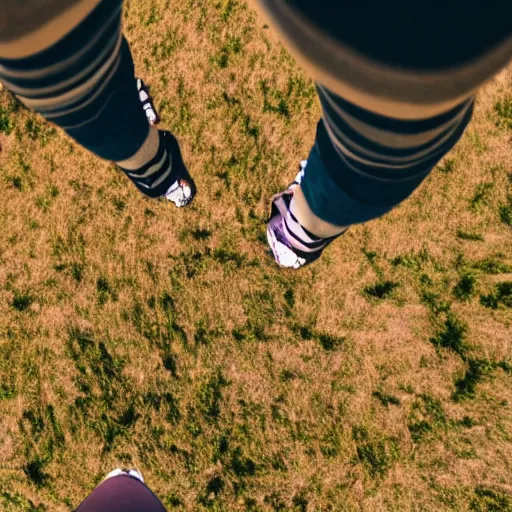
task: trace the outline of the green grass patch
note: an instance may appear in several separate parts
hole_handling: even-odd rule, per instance
[[[247,261],[247,255],[223,247],[216,249],[213,253],[213,258],[222,265],[233,264],[237,268],[241,268]]]
[[[41,195],[36,198],[36,205],[43,211],[47,212],[53,204],[59,195],[59,191],[58,187],[54,184],[50,184],[47,188],[45,194]]]
[[[7,175],[6,174],[5,179],[13,188],[14,188],[20,191],[24,190],[24,181],[22,177],[18,175],[11,176]]]
[[[231,18],[238,8],[240,8],[240,3],[235,0],[222,0],[216,4],[216,8],[219,9],[219,17],[223,22],[227,22]]]
[[[78,283],[82,282],[84,276],[85,270],[85,266],[83,263],[74,262],[70,263],[62,263],[54,265],[54,269],[58,272],[66,272]]]
[[[512,227],[512,196],[508,196],[508,199],[506,204],[504,204],[500,205],[499,211],[499,215],[501,222],[502,222],[511,227]]]
[[[180,35],[176,29],[169,29],[164,34],[160,42],[152,44],[152,56],[155,62],[158,63],[169,60],[178,50],[178,49],[184,45],[185,41],[185,37]]]
[[[484,241],[484,237],[482,234],[475,232],[471,232],[462,230],[458,230],[457,233],[457,237],[460,239],[470,241]]]
[[[316,342],[326,351],[335,351],[340,349],[346,343],[347,339],[344,337],[334,336],[318,331],[310,326],[296,326],[295,329],[298,333],[301,339],[306,340],[312,340]]]
[[[208,229],[200,228],[196,228],[196,229],[189,231],[184,231],[181,238],[184,240],[190,236],[193,239],[197,241],[204,241],[209,239],[212,235],[212,231]]]
[[[28,461],[23,467],[23,471],[28,479],[37,487],[42,487],[46,485],[49,479],[49,475],[45,472],[45,468],[48,462],[47,460],[43,459],[37,456],[33,459]]]
[[[470,273],[464,273],[460,278],[453,290],[453,294],[456,299],[460,301],[467,301],[475,295],[476,291],[475,291],[477,280],[474,274]]]
[[[98,301],[101,306],[105,304],[110,300],[114,301],[114,302],[118,300],[118,296],[117,292],[111,283],[109,279],[105,276],[100,276],[96,282],[96,288],[98,297]]]
[[[291,116],[289,103],[289,99],[280,90],[270,86],[267,80],[260,81],[261,90],[263,94],[264,101],[263,112],[267,112],[274,113],[283,118],[289,120]]]
[[[512,512],[512,494],[496,489],[492,489],[481,485],[476,487],[473,498],[470,503],[470,510],[474,512]]]
[[[17,396],[17,391],[13,383],[2,382],[1,384],[0,382],[0,400],[8,400],[13,398]]]
[[[291,288],[290,288],[285,292],[283,297],[289,309],[291,310],[294,308],[295,304],[295,294],[293,289]]]
[[[497,117],[497,125],[505,128],[512,129],[512,95],[508,94],[502,98],[497,101],[494,106],[494,110]]]
[[[469,262],[468,267],[479,270],[486,274],[493,275],[505,274],[512,273],[512,265],[506,263],[497,258],[493,258],[489,257],[478,261]]]
[[[0,107],[0,133],[2,133],[9,136],[14,128],[14,125],[11,120],[8,111]]]
[[[147,16],[148,17],[141,16],[141,22],[147,27],[151,25],[155,24],[161,21],[162,19],[157,7],[155,4],[152,4],[149,12]]]
[[[402,405],[401,404],[400,400],[396,397],[382,392],[380,391],[373,391],[372,396],[378,400],[383,406],[388,407],[391,405],[398,406]]]
[[[31,117],[26,121],[25,126],[25,132],[31,140],[40,142],[41,147],[46,147],[51,140],[56,137],[57,133],[56,129],[45,121],[39,121],[35,118]]]
[[[0,504],[3,512],[48,512],[49,510],[45,505],[41,504],[36,506],[34,502],[21,494],[16,492],[0,491]]]
[[[20,312],[24,312],[28,310],[35,301],[35,298],[31,294],[23,292],[15,292],[14,296],[11,303],[12,308]]]
[[[230,384],[225,378],[219,368],[217,371],[206,380],[201,387],[198,394],[198,400],[200,405],[200,409],[203,415],[208,421],[213,422],[217,421],[221,412],[222,390]]]
[[[437,399],[427,394],[422,394],[416,398],[412,404],[408,418],[408,427],[412,440],[417,443],[433,437],[434,434],[441,433],[446,429],[448,424],[445,412],[441,402]]]
[[[494,183],[490,182],[488,183],[480,183],[476,188],[473,197],[469,201],[469,206],[471,210],[475,211],[479,210],[483,206],[489,206],[489,200],[490,192],[494,187]]]
[[[449,158],[444,160],[443,165],[438,168],[440,172],[444,173],[445,174],[449,174],[453,173],[456,168],[456,160],[452,158]]]
[[[484,154],[488,150],[488,146],[482,138],[479,132],[475,129],[466,131],[466,136],[472,145],[475,152],[480,155]]]
[[[363,292],[366,296],[380,300],[383,300],[391,297],[395,289],[399,287],[398,283],[391,281],[382,281],[372,285],[368,286],[363,289]]]
[[[214,507],[214,503],[224,490],[226,485],[224,479],[220,476],[212,476],[209,480],[203,492],[198,501],[203,505],[213,510],[222,510]]]
[[[455,391],[453,395],[453,399],[458,402],[464,400],[475,399],[477,386],[486,378],[494,375],[498,369],[501,369],[507,373],[512,373],[512,366],[506,361],[495,362],[487,360],[470,359],[466,370],[463,376],[455,380]]]
[[[404,267],[412,270],[416,270],[416,271],[420,270],[422,265],[426,261],[418,257],[419,256],[415,254],[407,254],[405,255],[400,255],[396,257],[391,260],[391,264],[395,267]]]
[[[241,53],[243,49],[243,43],[239,37],[228,36],[227,40],[221,49],[213,58],[213,62],[221,68],[226,68],[229,66],[231,57],[237,55]]]
[[[495,292],[487,295],[480,295],[480,303],[484,306],[491,309],[497,309],[501,306],[508,308],[512,308],[512,281],[498,283],[495,288]]]
[[[365,426],[353,427],[352,436],[356,446],[357,460],[366,470],[371,478],[376,479],[384,477],[389,471],[393,465],[400,457],[400,450],[396,440],[380,432],[375,431],[371,432]]]
[[[327,351],[333,351],[338,349],[346,342],[345,338],[324,334],[320,334],[317,339],[322,348]]]
[[[466,324],[452,314],[448,314],[442,329],[433,337],[429,340],[438,348],[444,348],[450,350],[464,358],[466,355],[468,348],[466,341],[466,336],[468,329]]]

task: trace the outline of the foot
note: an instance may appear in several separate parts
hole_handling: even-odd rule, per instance
[[[173,203],[179,208],[185,207],[192,203],[196,194],[196,189],[195,184],[186,167],[183,161],[178,143],[174,136],[169,132],[165,132],[165,142],[170,155],[172,155],[173,174],[176,170],[178,178],[169,188],[163,197],[167,200]]]
[[[302,226],[290,210],[290,204],[294,194],[294,189],[302,183],[307,165],[307,161],[302,161],[300,165],[300,172],[287,190],[273,197],[272,202],[272,210],[267,229],[267,239],[275,260],[282,267],[287,268],[298,269],[310,264],[319,259],[326,247],[339,236],[324,238],[317,237]]]
[[[103,481],[105,481],[118,476],[124,475],[129,476],[138,480],[142,483],[145,483],[144,479],[141,473],[135,470],[131,469],[132,470],[118,468],[112,471],[108,474],[106,476]]]
[[[187,206],[193,201],[193,192],[190,183],[184,179],[180,179],[173,184],[170,188],[165,195],[166,199],[172,202],[179,208]]]
[[[179,208],[187,206],[193,201],[196,191],[194,183],[187,170],[183,162],[178,144],[171,132],[164,131],[165,142],[169,153],[172,157],[172,165],[179,167],[179,177],[166,192],[163,197],[174,204]],[[160,118],[156,109],[152,98],[150,94],[150,89],[140,77],[137,81],[137,87],[140,99],[147,118],[150,125],[155,125],[160,123]]]

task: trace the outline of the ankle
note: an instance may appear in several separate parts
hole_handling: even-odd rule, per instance
[[[337,236],[346,231],[347,227],[339,226],[329,223],[319,218],[311,209],[305,197],[300,185],[293,187],[293,197],[291,201],[289,210],[295,217],[302,227],[314,235],[320,238],[331,238]]]
[[[143,167],[155,158],[161,146],[161,133],[155,128],[151,126],[147,137],[143,144],[133,156],[123,161],[117,162],[117,165],[125,171],[135,171]]]

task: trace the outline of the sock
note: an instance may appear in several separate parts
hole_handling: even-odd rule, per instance
[[[319,218],[310,208],[300,186],[293,187],[294,193],[289,209],[294,215],[297,218],[300,225],[316,236],[322,238],[331,238],[339,235],[346,231],[347,227],[333,225]]]
[[[338,236],[328,237],[323,238],[315,235],[302,226],[290,209],[288,209],[286,214],[283,218],[283,227],[286,235],[289,241],[294,248],[304,253],[312,254],[323,251],[324,248]]]
[[[125,171],[136,171],[153,159],[159,150],[160,142],[159,131],[155,128],[151,126],[148,136],[140,149],[131,157],[125,160],[115,163]]]
[[[124,171],[142,193],[153,198],[163,196],[169,189],[176,179],[173,179],[172,172],[173,168],[171,154],[167,147],[164,131],[159,131],[154,128],[150,128],[152,132],[141,149],[131,158],[122,162],[118,162],[119,167]]]

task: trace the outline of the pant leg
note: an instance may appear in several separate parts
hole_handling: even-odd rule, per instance
[[[409,2],[406,7],[391,4],[381,8],[383,3],[372,0],[359,8],[348,8],[345,2],[298,0],[259,0],[293,53],[317,81],[324,114],[305,175],[303,200],[296,208],[305,218],[296,217],[312,232],[334,233],[335,228],[369,220],[385,213],[409,196],[461,136],[470,119],[474,95],[478,88],[508,63],[512,56],[512,37],[509,26],[496,30],[497,10],[483,3],[453,2],[446,8],[428,8],[420,3]]]
[[[127,475],[121,475],[107,480],[99,485],[93,492],[78,508],[76,512],[167,512],[162,504],[147,486],[135,478]]]
[[[0,80],[30,108],[40,113],[48,120],[60,127],[81,145],[99,157],[116,162],[125,161],[137,153],[149,138],[150,128],[138,96],[133,62],[129,47],[122,33],[122,0],[102,0],[92,12],[55,44],[41,51],[20,59],[10,59],[0,58]],[[148,162],[142,162],[151,172],[144,168],[142,174],[144,178],[137,181],[131,174],[129,176],[143,193],[152,197],[157,197],[165,193],[177,178],[170,165],[165,165],[166,152],[161,142],[157,155],[148,155]]]
[[[472,116],[473,98],[445,113],[431,118],[416,120],[403,120],[382,116],[356,106],[319,85],[319,92],[324,115],[318,126],[315,144],[311,152],[302,187],[304,195],[313,213],[322,220],[338,226],[346,226],[367,221],[384,215],[412,194],[444,155],[451,150],[463,133]]]

